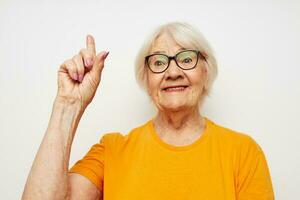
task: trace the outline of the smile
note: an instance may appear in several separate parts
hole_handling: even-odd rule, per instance
[[[168,92],[181,92],[185,91],[188,86],[171,86],[173,87],[168,87],[163,89],[163,91]]]

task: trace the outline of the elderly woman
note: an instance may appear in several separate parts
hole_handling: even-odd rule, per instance
[[[58,90],[48,128],[35,159],[26,184],[22,198],[31,200],[38,199],[71,199],[142,200],[207,199],[248,200],[269,200],[274,199],[272,185],[267,163],[263,152],[259,145],[248,135],[226,128],[201,115],[199,110],[205,98],[209,93],[217,72],[217,64],[211,49],[202,35],[193,27],[185,23],[175,23],[164,24],[157,28],[144,44],[137,57],[136,66],[136,72],[137,80],[148,93],[157,108],[157,115],[142,125],[134,129],[125,135],[118,133],[110,133],[104,134],[99,143],[95,144],[85,156],[69,170],[69,160],[72,142],[82,114],[93,98],[100,82],[102,72],[108,52],[96,53],[94,40],[92,36],[87,36],[86,48],[72,58],[63,63],[58,72]]]

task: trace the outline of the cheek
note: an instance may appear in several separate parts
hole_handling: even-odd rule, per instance
[[[207,77],[206,69],[204,67],[203,69],[199,69],[199,71],[195,71],[197,72],[190,75],[190,80],[193,84],[194,88],[193,86],[193,93],[202,93],[203,91],[203,89],[205,85]]]
[[[159,75],[148,72],[147,75],[148,92],[149,95],[152,96],[156,96],[160,87],[160,77]]]

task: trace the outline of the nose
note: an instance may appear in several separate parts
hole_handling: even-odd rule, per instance
[[[166,79],[170,79],[175,80],[181,78],[183,78],[183,73],[182,69],[179,68],[176,63],[174,59],[173,58],[170,62],[168,69],[165,71],[165,75]]]

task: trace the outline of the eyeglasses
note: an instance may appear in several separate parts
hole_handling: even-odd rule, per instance
[[[154,73],[161,73],[167,70],[172,59],[174,59],[177,66],[182,69],[185,70],[190,70],[196,67],[198,62],[199,57],[200,58],[204,58],[202,59],[206,60],[204,56],[197,50],[184,50],[179,52],[174,56],[170,56],[163,54],[157,53],[149,55],[145,57],[145,61],[150,70]]]

